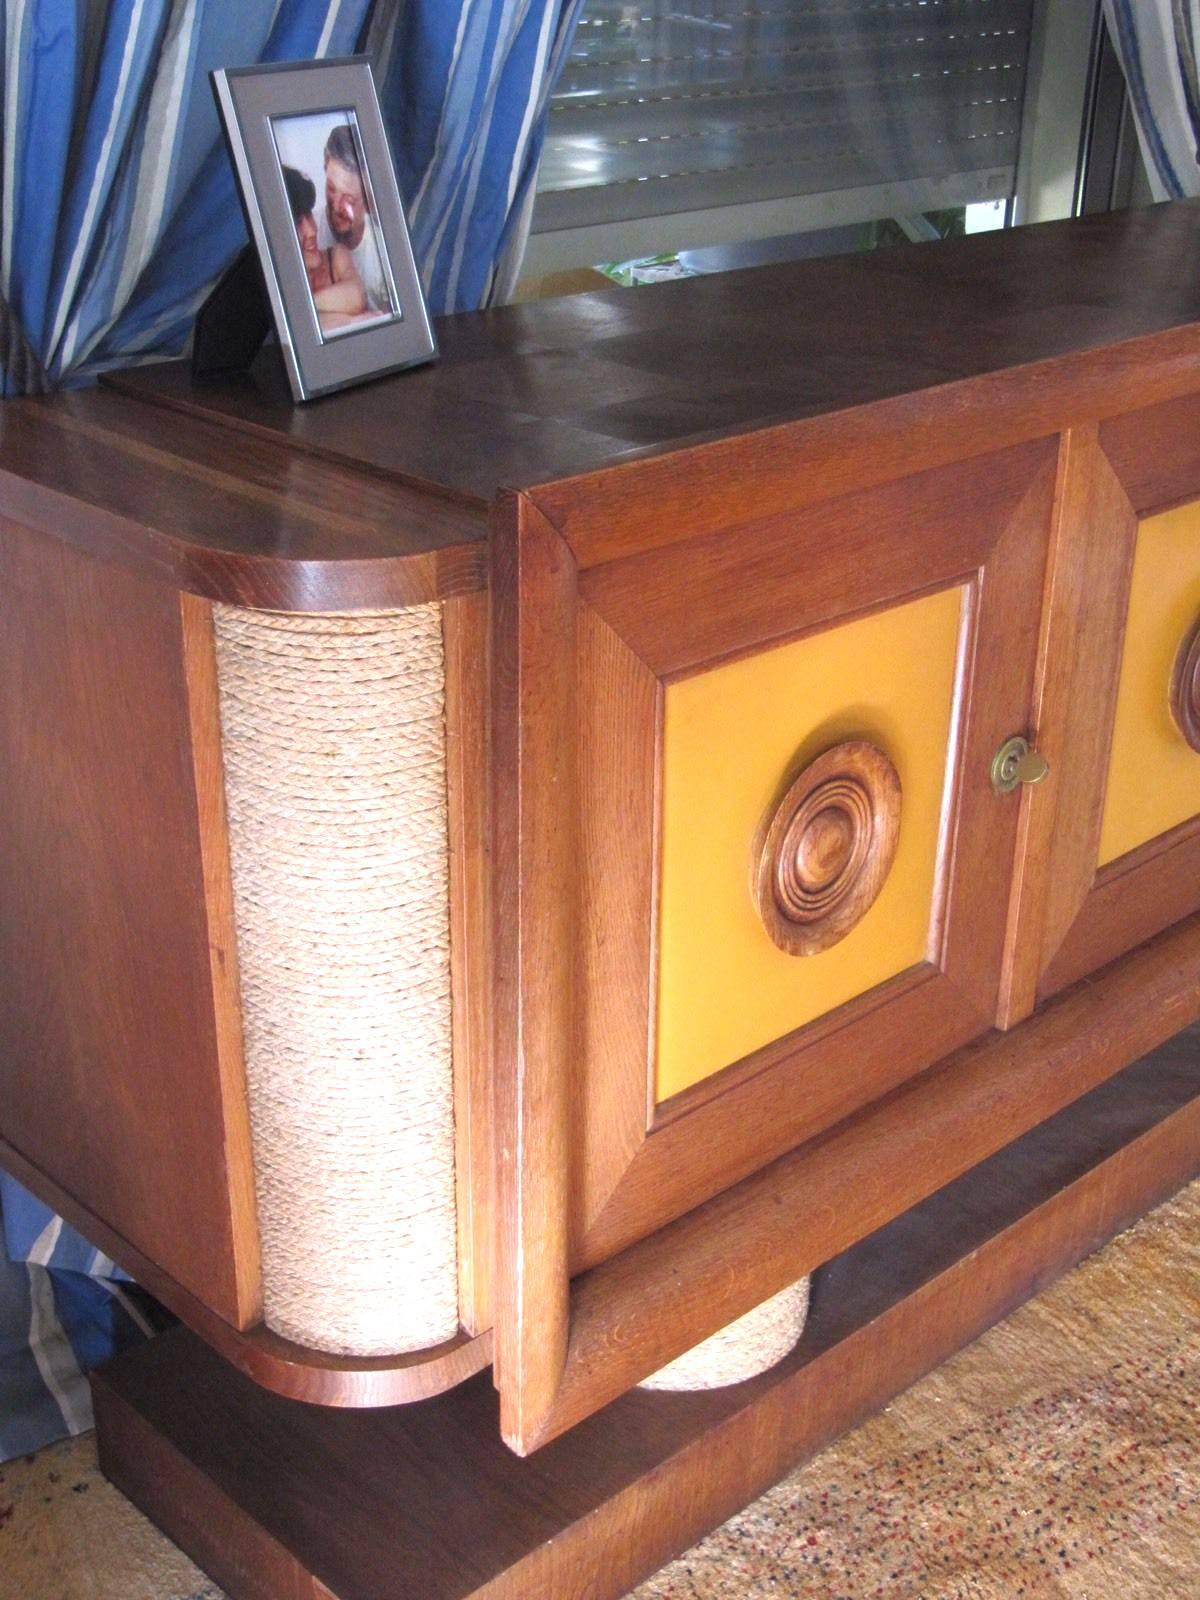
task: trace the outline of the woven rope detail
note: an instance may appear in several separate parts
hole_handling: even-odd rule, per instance
[[[699,1390],[719,1388],[751,1378],[769,1369],[789,1353],[802,1335],[807,1316],[809,1300],[809,1278],[804,1278],[763,1302],[754,1309],[695,1346],[644,1380],[640,1387],[658,1390]]]
[[[438,1343],[458,1331],[451,1057],[443,654],[440,605],[431,604],[398,612],[306,617],[214,607],[226,786],[252,1134],[263,1256],[265,1321],[282,1335],[319,1350],[362,1356],[399,1353]]]

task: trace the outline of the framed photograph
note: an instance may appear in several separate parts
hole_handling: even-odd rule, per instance
[[[214,71],[212,81],[249,228],[257,250],[294,398],[303,401],[374,376],[434,359],[437,350],[413,255],[369,63],[364,57]]]

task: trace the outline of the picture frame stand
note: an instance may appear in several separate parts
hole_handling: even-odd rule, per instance
[[[191,357],[192,376],[199,379],[247,370],[272,331],[272,314],[257,251],[253,244],[247,244],[220,277],[196,316]]]

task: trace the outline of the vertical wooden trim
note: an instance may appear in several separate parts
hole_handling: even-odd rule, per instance
[[[261,1255],[245,1066],[240,989],[220,727],[217,672],[211,604],[183,592],[179,595],[182,651],[203,883],[216,1050],[230,1216],[238,1328],[245,1329],[262,1319]]]
[[[488,612],[485,592],[447,600],[443,608],[445,674],[453,1045],[460,1320],[475,1335],[492,1326],[493,1174],[492,1083],[491,1073],[490,778],[487,723],[488,693]]]
[[[1038,633],[1038,607],[1043,586],[1055,479],[1054,451],[1047,442],[1018,502],[1006,516],[982,567],[971,581],[970,645],[956,698],[959,738],[950,748],[957,809],[954,835],[938,864],[945,876],[939,902],[942,968],[966,1002],[976,1007],[983,1029],[994,1025],[998,1009],[1012,867],[1016,852],[1020,796],[997,796],[990,781],[991,757],[1006,737],[1027,730],[1032,705]]]
[[[1112,721],[1137,520],[1128,498],[1100,447],[1096,426],[1065,431],[1060,445],[1050,557],[1046,572],[1032,727],[1032,739],[1051,767],[1046,782],[1022,796],[1021,830],[1012,887],[999,1025],[1008,1028],[1030,1014],[1036,1001],[1040,977],[1079,914],[1094,881]]]
[[[658,901],[657,843],[660,821],[662,691],[658,680],[596,612],[582,604],[577,611],[578,675],[580,978],[572,1101],[576,1133],[571,1212],[573,1265],[584,1246],[588,1230],[609,1194],[644,1142],[654,1109],[656,946]]]
[[[1043,803],[1035,812],[1026,793],[1021,799],[999,999],[998,1026],[1006,1030],[1030,1014],[1035,1004],[1040,958],[1040,939],[1049,888],[1049,871],[1046,862],[1031,853],[1037,848],[1044,848],[1047,813],[1052,813],[1059,775],[1053,762],[1048,777],[1052,793],[1040,797]],[[1035,745],[1045,754],[1046,721],[1045,708],[1052,670],[1058,663],[1052,641],[1051,617],[1060,601],[1067,570],[1064,545],[1069,549],[1072,538],[1064,533],[1077,513],[1075,502],[1080,490],[1079,458],[1096,435],[1094,427],[1066,431],[1060,435],[1051,523],[1050,543],[1043,590],[1031,729]]]
[[[574,1039],[575,883],[578,843],[575,626],[577,583],[575,561],[558,533],[527,499],[506,493],[497,502],[491,544],[494,801],[494,1046],[497,1148],[497,1224],[495,1309],[495,1350],[503,1438],[521,1454],[533,1449],[553,1405],[565,1363],[568,1331],[569,1079]]]
[[[1076,541],[1067,557],[1073,568],[1073,581],[1050,622],[1058,628],[1060,650],[1066,647],[1068,633],[1073,653],[1071,682],[1058,685],[1060,700],[1053,708],[1047,700],[1043,711],[1058,718],[1064,780],[1057,792],[1058,812],[1054,820],[1054,843],[1060,865],[1052,879],[1042,943],[1042,966],[1047,965],[1068,933],[1095,878],[1139,517],[1092,429],[1088,429],[1076,468],[1081,479],[1075,519],[1064,523],[1064,537]]]

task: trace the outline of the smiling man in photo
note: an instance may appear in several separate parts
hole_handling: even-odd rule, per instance
[[[331,129],[324,148],[325,212],[320,225],[322,247],[341,244],[351,252],[356,270],[364,286],[368,311],[386,314],[392,309],[388,283],[368,201],[353,130],[349,123],[338,123]]]

